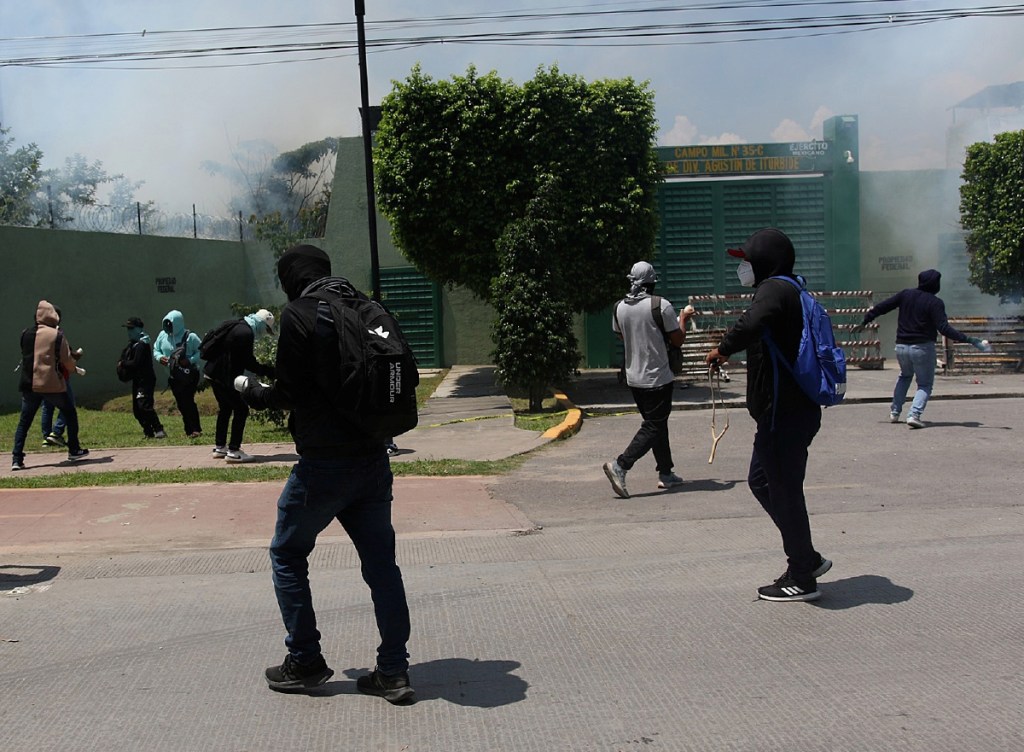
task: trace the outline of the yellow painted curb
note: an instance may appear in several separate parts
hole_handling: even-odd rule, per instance
[[[574,406],[565,394],[557,391],[552,394],[558,402],[568,409],[565,419],[558,425],[551,428],[544,432],[543,437],[545,438],[557,440],[569,437],[579,431],[582,423],[582,411]]]

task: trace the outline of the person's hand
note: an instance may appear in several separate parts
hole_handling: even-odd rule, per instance
[[[239,392],[244,392],[248,388],[249,384],[249,377],[243,375],[239,375],[234,380],[234,388]]]
[[[978,350],[984,352],[991,352],[991,346],[988,341],[975,337],[969,337],[968,342]]]
[[[77,374],[77,375],[82,376],[86,375],[86,371],[83,367],[76,366],[75,370]]]
[[[853,334],[858,334],[864,331],[867,323],[863,322],[851,328],[850,332]]]
[[[163,365],[167,365],[169,362],[169,358],[163,355],[160,359],[160,363]]]
[[[719,352],[718,348],[714,348],[705,358],[705,363],[710,367],[716,368],[725,364],[728,360],[729,356],[724,355]]]

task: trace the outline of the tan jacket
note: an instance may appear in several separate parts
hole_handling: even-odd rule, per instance
[[[59,320],[55,307],[45,299],[38,302],[36,314],[36,328],[32,369],[32,392],[47,394],[66,392],[66,380],[61,370],[66,374],[73,373],[77,362],[71,352],[67,339],[60,334],[57,328]],[[59,354],[56,345],[58,336],[60,340]]]

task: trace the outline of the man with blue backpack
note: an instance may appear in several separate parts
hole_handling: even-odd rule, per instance
[[[801,357],[808,347],[801,345],[814,339],[810,325],[812,312],[820,317],[823,311],[804,289],[803,280],[794,274],[795,252],[791,240],[779,229],[769,228],[754,232],[739,249],[729,249],[728,254],[741,260],[737,272],[741,285],[756,288],[749,307],[726,333],[718,346],[706,356],[706,363],[713,368],[724,364],[732,354],[747,350],[747,409],[757,425],[748,475],[748,486],[780,532],[789,567],[774,583],[758,588],[759,598],[771,601],[810,601],[821,597],[815,581],[833,565],[814,548],[803,489],[809,447],[821,424],[821,404],[837,404],[845,390],[845,360],[833,341],[816,344],[830,362],[823,367]],[[825,386],[812,391],[799,383],[808,374]],[[826,315],[820,323],[823,338],[831,340],[831,328]]]

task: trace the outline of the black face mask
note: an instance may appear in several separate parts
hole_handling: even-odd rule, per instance
[[[169,320],[165,320],[163,323],[163,330],[168,334],[173,334],[173,323]]]

